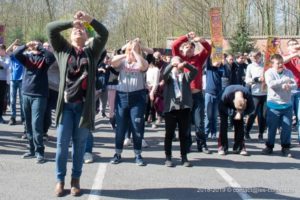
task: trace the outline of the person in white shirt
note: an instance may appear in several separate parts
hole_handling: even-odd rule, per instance
[[[152,128],[156,128],[156,123],[155,125],[156,117],[156,111],[154,106],[155,94],[159,84],[160,71],[158,67],[154,65],[153,61],[152,63],[150,63],[149,67],[146,73],[146,86],[148,90],[148,97],[146,113],[146,120],[151,123],[152,123]]]
[[[265,130],[266,126],[266,120],[265,115],[266,111],[265,106],[267,95],[266,89],[263,84],[264,80],[264,68],[262,64],[261,63],[261,56],[262,58],[261,52],[256,51],[252,51],[250,54],[252,61],[252,63],[247,66],[245,83],[250,86],[255,108],[253,112],[250,114],[245,127],[245,139],[251,139],[250,134],[255,118],[258,116],[258,127],[259,131],[258,138],[261,142],[263,139],[263,134]]]

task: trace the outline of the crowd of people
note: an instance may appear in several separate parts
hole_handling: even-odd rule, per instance
[[[207,141],[208,137],[217,142],[219,155],[226,155],[229,149],[228,138],[228,128],[233,126],[234,132],[233,153],[245,156],[249,155],[246,149],[245,141],[250,140],[253,136],[252,128],[256,118],[258,125],[258,141],[267,141],[262,153],[267,155],[273,152],[276,133],[280,135],[283,156],[291,157],[291,134],[294,114],[298,125],[298,140],[300,144],[300,107],[300,46],[298,40],[292,39],[287,42],[289,52],[283,55],[278,54],[272,55],[270,68],[265,68],[262,52],[253,51],[249,54],[241,53],[224,55],[224,61],[215,62],[212,58],[212,48],[209,42],[191,32],[177,38],[172,45],[172,56],[163,55],[149,47],[144,47],[140,38],[128,41],[118,50],[110,52],[104,49],[109,33],[105,26],[85,12],[77,11],[71,21],[57,21],[49,23],[46,28],[48,41],[33,40],[21,45],[19,39],[7,48],[4,44],[0,44],[0,123],[7,123],[2,116],[6,109],[6,105],[10,104],[11,115],[8,125],[17,125],[17,92],[21,109],[20,120],[24,127],[22,138],[28,140],[29,148],[22,158],[35,158],[37,163],[45,163],[44,140],[51,125],[51,111],[55,109],[57,146],[56,151],[56,175],[57,183],[55,189],[56,196],[64,196],[64,190],[69,146],[72,145],[72,155],[71,194],[77,197],[80,193],[80,179],[83,163],[93,162],[92,150],[95,115],[101,113],[102,117],[107,117],[115,134],[115,151],[110,163],[115,165],[123,161],[121,155],[125,145],[133,145],[134,159],[138,166],[146,165],[142,155],[142,149],[149,146],[144,137],[146,123],[154,129],[165,120],[165,137],[164,141],[165,163],[166,167],[173,167],[172,156],[172,143],[176,138],[176,129],[178,129],[182,165],[186,167],[193,166],[187,157],[192,148],[194,132],[198,152],[211,153]],[[84,24],[88,24],[94,29],[94,35],[90,38]],[[61,32],[71,28],[70,40],[66,39]],[[107,103],[109,111],[106,116]],[[263,136],[267,129],[267,136]]]

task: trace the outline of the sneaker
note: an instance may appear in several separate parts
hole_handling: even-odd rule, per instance
[[[142,156],[141,155],[137,155],[135,158],[135,161],[138,166],[145,166],[146,165],[144,161],[143,160]]]
[[[249,156],[249,153],[244,149],[242,149],[239,154],[243,156]]]
[[[35,158],[36,157],[34,152],[28,152],[22,155],[23,160],[24,159],[28,159]]]
[[[114,157],[111,159],[110,163],[113,164],[119,164],[121,161],[121,155],[116,153],[115,155],[114,153]]]
[[[146,139],[142,139],[142,147],[145,148],[149,147],[148,143],[144,140]]]
[[[165,165],[165,166],[170,167],[174,167],[174,165],[171,159],[172,158],[166,158]]]
[[[273,149],[268,147],[267,147],[262,150],[262,154],[267,155],[269,155],[273,153]]]
[[[86,152],[84,155],[84,163],[88,164],[89,163],[93,163],[93,157],[92,153]]]
[[[288,157],[292,157],[292,155],[290,151],[290,148],[282,148],[282,150],[281,151],[283,156]]]
[[[8,123],[10,125],[16,125],[16,121],[15,118],[12,117],[12,119],[11,117]]]
[[[258,140],[259,142],[263,142],[264,141],[263,138],[263,134],[259,134],[258,136]]]
[[[125,138],[124,142],[124,146],[132,146],[132,142],[130,138]]]
[[[44,156],[39,153],[37,153],[36,159],[37,157],[36,163],[39,164],[45,163],[46,160],[45,160]]]
[[[219,148],[218,153],[220,155],[221,155],[225,156],[227,153],[227,151],[222,148]]]
[[[211,154],[211,151],[207,148],[209,147],[204,146],[206,147],[198,147],[198,152],[202,152],[206,154]]]
[[[152,129],[158,128],[157,127],[157,126],[154,122],[151,127],[152,127]]]
[[[192,165],[188,160],[187,158],[182,158],[182,161],[181,162],[184,167],[192,167]]]

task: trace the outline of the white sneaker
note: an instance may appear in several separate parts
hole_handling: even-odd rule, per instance
[[[132,142],[130,138],[125,138],[124,142],[124,146],[132,146]]]
[[[93,157],[92,153],[90,153],[86,152],[84,155],[84,163],[87,163],[85,164],[89,163],[93,163]]]
[[[157,126],[154,122],[152,125],[153,130],[154,129],[158,127]]]
[[[148,143],[143,139],[142,140],[142,147],[145,148],[149,147]]]

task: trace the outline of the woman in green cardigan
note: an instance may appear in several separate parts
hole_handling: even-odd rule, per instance
[[[107,41],[108,35],[108,31],[101,23],[82,11],[77,11],[73,21],[58,21],[52,22],[47,25],[47,32],[49,40],[52,46],[59,66],[60,74],[60,79],[59,92],[56,113],[57,135],[56,168],[56,173],[57,183],[55,189],[56,196],[60,196],[64,195],[64,184],[68,155],[68,147],[71,137],[73,142],[72,153],[72,160],[73,164],[72,168],[71,191],[71,195],[78,196],[80,192],[79,180],[82,172],[83,159],[86,141],[89,131],[94,128],[95,106],[95,84],[96,64]],[[95,37],[89,39],[84,24],[93,27],[95,33]],[[71,44],[61,35],[61,31],[72,28],[70,39]]]

